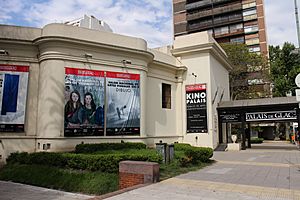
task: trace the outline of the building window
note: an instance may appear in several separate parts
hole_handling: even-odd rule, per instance
[[[245,16],[243,17],[253,15],[257,14],[256,9],[251,9],[253,10],[248,10],[243,12],[243,16]]]
[[[259,38],[253,38],[251,39],[247,39],[245,43],[248,45],[254,45],[259,44]]]
[[[230,33],[234,33],[239,31],[243,29],[243,24],[241,23],[238,24],[230,25]]]
[[[239,37],[235,38],[231,38],[230,41],[232,43],[244,43],[245,39],[244,41],[244,37]]]
[[[227,33],[229,33],[229,29],[228,26],[224,26],[226,27],[215,28],[215,35],[229,34]]]
[[[244,28],[244,32],[247,33],[257,32],[258,30],[258,25],[253,25],[249,26],[245,26]]]
[[[171,109],[171,85],[169,84],[162,83],[162,108]]]
[[[242,5],[242,8],[245,9],[256,7],[256,2],[250,2],[252,3],[247,3]]]

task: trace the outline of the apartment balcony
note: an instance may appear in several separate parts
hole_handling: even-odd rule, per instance
[[[211,6],[212,4],[212,3],[216,5],[219,4],[230,2],[232,2],[232,0],[204,0],[200,1],[192,3],[186,3],[186,6],[185,7],[187,11],[190,10],[196,9],[204,7]]]
[[[211,9],[209,10],[205,10],[190,14],[187,14],[187,19],[188,21],[197,19],[209,16],[221,14],[235,11],[242,10],[242,4],[240,3],[236,4],[233,4],[222,7]]]
[[[236,29],[238,30],[230,31],[230,33],[225,33],[215,34],[214,38],[217,38],[215,39],[220,38],[233,36],[240,35],[244,34],[244,30],[242,29]]]
[[[242,22],[243,20],[243,19],[242,15],[238,15],[240,16],[229,16],[228,18],[220,19],[214,19],[214,25],[216,26],[225,25],[233,23]]]
[[[199,8],[210,5],[212,4],[211,0],[205,0],[197,2],[196,2],[188,4],[188,2],[185,7],[187,11],[190,10]]]
[[[188,31],[205,30],[213,27],[213,23],[211,22],[205,22],[205,23],[189,24],[188,27]]]
[[[242,10],[242,4],[240,3],[236,4],[233,4],[222,7],[216,8],[213,9],[213,14],[216,15],[224,13],[232,12],[233,11]]]
[[[187,19],[188,21],[201,18],[213,15],[213,13],[211,9],[209,10],[199,11],[199,12],[191,14],[187,14]]]

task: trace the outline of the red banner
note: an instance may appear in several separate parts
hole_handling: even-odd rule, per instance
[[[68,74],[70,74],[80,76],[91,76],[104,77],[104,71],[92,70],[85,69],[69,68],[66,67],[65,69],[65,73]]]
[[[186,85],[186,90],[187,92],[194,91],[199,91],[206,90],[206,84],[196,84],[192,85]]]
[[[0,64],[0,71],[6,71],[21,72],[29,72],[29,66],[12,65],[8,65]]]
[[[138,74],[120,73],[122,72],[106,72],[106,77],[111,78],[127,79],[130,80],[140,80],[140,75]]]

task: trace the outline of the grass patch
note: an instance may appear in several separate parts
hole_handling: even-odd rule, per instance
[[[114,173],[93,172],[87,171],[83,171],[63,169],[55,167],[50,166],[32,165],[28,165],[13,164],[7,165],[0,171],[0,179],[6,181],[10,181],[28,184],[38,186],[55,189],[62,190],[70,192],[78,192],[88,194],[95,194],[99,195],[118,190],[118,175]]]

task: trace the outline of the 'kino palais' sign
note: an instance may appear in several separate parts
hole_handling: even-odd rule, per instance
[[[207,107],[206,88],[206,84],[197,84],[193,85],[186,85],[186,100],[187,122],[187,133],[202,133],[207,132]]]
[[[259,121],[276,120],[286,120],[297,119],[296,111],[295,110],[291,110],[289,111],[282,111],[264,112],[260,112],[246,113],[246,122],[253,121]]]

